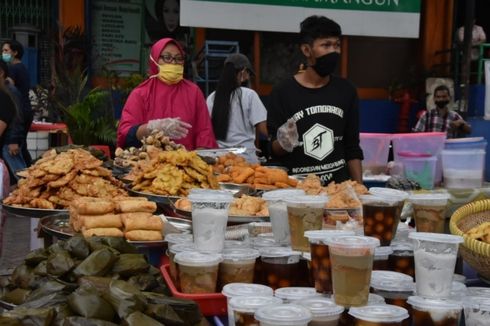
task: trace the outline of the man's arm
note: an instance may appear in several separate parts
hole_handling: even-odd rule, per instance
[[[350,175],[352,180],[356,181],[361,184],[362,184],[362,169],[361,160],[359,159],[352,159],[347,162],[348,167]]]

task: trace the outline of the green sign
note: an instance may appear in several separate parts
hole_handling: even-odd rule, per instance
[[[238,4],[253,4],[264,5],[287,6],[328,9],[345,10],[385,11],[394,12],[403,12],[420,13],[420,0],[197,0],[199,1],[218,2]]]

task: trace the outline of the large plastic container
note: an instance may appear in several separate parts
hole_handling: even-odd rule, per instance
[[[363,171],[371,171],[372,174],[379,174],[383,173],[386,169],[388,158],[392,134],[378,133],[360,133],[360,147],[362,148],[364,156],[364,160],[362,161]]]
[[[460,138],[450,139],[446,140],[444,149],[464,150],[471,149],[479,149],[486,150],[487,145],[487,141],[482,137],[471,137],[467,138]]]
[[[444,182],[445,187],[449,189],[465,189],[478,188],[482,186],[486,151],[481,149],[456,150],[443,150],[442,155]]]
[[[437,157],[433,156],[427,156],[430,154],[426,154],[415,152],[398,152],[399,156],[397,161],[402,163],[405,177],[410,180],[417,182],[422,188],[428,190],[433,189],[436,182],[436,177]]]

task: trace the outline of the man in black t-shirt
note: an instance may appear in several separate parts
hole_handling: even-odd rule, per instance
[[[355,87],[345,79],[332,75],[340,58],[340,44],[341,28],[337,23],[323,16],[310,16],[301,23],[300,48],[306,59],[306,69],[279,84],[271,94],[267,120],[269,133],[273,136],[272,143],[272,151],[275,157],[288,168],[292,175],[315,173],[326,183],[332,181],[340,182],[351,179],[362,183],[362,173],[361,162],[363,154],[359,144],[359,118],[357,93]]]

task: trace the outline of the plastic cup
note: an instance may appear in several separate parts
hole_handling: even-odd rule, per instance
[[[364,235],[376,237],[380,240],[381,246],[389,246],[395,235],[399,221],[401,212],[400,207],[400,201],[397,199],[393,199],[390,197],[379,195],[361,195],[360,199],[362,203],[363,211]]]
[[[319,298],[311,298],[303,299],[299,301],[293,303],[304,306],[308,308],[312,314],[312,320],[307,326],[337,326],[339,321],[340,316],[344,310],[344,307],[338,305],[330,299],[321,297]]]
[[[275,242],[280,245],[290,245],[290,232],[289,228],[287,208],[285,200],[288,198],[293,198],[299,196],[304,196],[305,194],[304,190],[300,189],[280,189],[266,192],[261,196],[267,202],[272,229]]]
[[[305,237],[308,238],[310,245],[311,258],[310,269],[313,281],[314,281],[316,291],[320,293],[332,293],[331,265],[328,246],[325,242],[328,238],[345,235],[354,235],[354,231],[332,230],[314,230],[314,231],[305,231]]]
[[[316,297],[320,296],[320,294],[316,292],[315,288],[309,287],[282,287],[284,288],[279,288],[275,290],[274,296],[279,298],[283,300],[283,303],[292,303],[292,302],[307,298]]]
[[[444,233],[445,219],[446,208],[449,200],[449,194],[415,194],[408,197],[413,206],[413,214],[417,232],[423,232]]]
[[[373,265],[373,270],[388,270],[389,268],[388,259],[389,261],[389,255],[393,254],[393,249],[389,246],[382,246],[384,247],[379,247],[375,248],[375,251]]]
[[[235,297],[244,297],[253,296],[268,297],[273,298],[273,289],[267,286],[262,285],[258,284],[238,283],[229,283],[222,288],[224,289],[220,292],[227,298],[227,305],[228,317],[229,325],[235,325],[235,321],[232,307],[230,305],[230,300]]]
[[[413,307],[412,319],[413,317],[413,326],[441,325],[446,326],[458,326],[462,308],[462,304],[460,302],[449,300],[424,298],[419,296],[410,296],[407,301]]]
[[[195,250],[194,244],[193,242],[190,242],[186,243],[179,243],[171,245],[168,250],[169,262],[169,269],[170,275],[177,289],[180,290],[180,282],[178,272],[178,266],[175,262],[174,258],[177,253],[187,251],[191,251]]]
[[[389,257],[388,262],[389,270],[409,275],[412,277],[415,277],[415,268],[413,248],[414,248],[413,244],[410,239],[410,242],[402,242],[392,243],[392,247],[393,253]]]
[[[175,244],[186,243],[192,243],[193,241],[193,235],[189,233],[173,233],[165,235],[165,240],[168,244],[168,248]]]
[[[255,319],[259,321],[261,326],[307,326],[312,319],[312,314],[309,309],[303,306],[295,304],[284,304],[280,305],[271,305],[263,307],[257,310],[255,314]]]
[[[228,307],[231,311],[233,315],[234,324],[229,323],[229,325],[241,326],[245,326],[258,325],[258,321],[254,317],[255,312],[260,308],[269,305],[278,305],[282,304],[282,300],[278,298],[274,297],[256,296],[239,296],[230,298]]]
[[[373,261],[375,247],[379,246],[379,239],[372,237],[350,236],[342,236],[332,238],[327,240],[330,255],[332,276],[333,291],[335,298],[337,304],[349,307],[354,306],[362,306],[367,304],[368,298]]]
[[[463,242],[463,237],[459,236],[435,233],[417,232],[412,232],[408,237],[413,240],[414,246],[414,252],[416,283],[416,291],[418,296],[422,296],[428,298],[447,298],[451,295],[452,279],[456,262],[459,243]]]
[[[465,320],[465,325],[470,326],[483,326],[488,325],[489,321],[490,313],[490,297],[480,297],[477,296],[473,297],[467,297],[463,303]]]
[[[228,217],[228,209],[233,197],[231,193],[226,191],[212,190],[201,191],[195,192],[191,191],[188,197],[192,205],[192,223],[194,238],[194,243],[199,250],[205,252],[222,252],[224,245],[224,240]]]
[[[261,258],[260,267],[261,267],[260,274],[258,277],[259,282],[275,289],[282,287],[298,286],[301,282],[302,279],[308,278],[307,270],[303,271],[301,264],[301,252],[291,250],[291,248],[283,247],[269,247],[260,249]]]
[[[180,286],[182,293],[214,293],[216,289],[216,285],[218,273],[218,268],[219,264],[222,260],[222,256],[220,254],[192,252],[185,251],[176,254],[175,261],[179,266],[178,270],[179,272]]]
[[[392,305],[385,304],[383,305],[379,305],[359,307],[354,307],[349,309],[349,314],[356,318],[356,325],[369,326],[375,326],[379,325],[388,326],[401,326],[403,321],[409,317],[408,311],[404,308]]]
[[[222,253],[223,259],[219,266],[218,283],[218,289],[221,289],[225,285],[231,283],[253,283],[254,275],[254,270],[256,259],[260,254],[258,250],[249,248],[234,248],[232,249],[224,249]]]
[[[310,246],[308,240],[304,235],[305,231],[322,229],[324,211],[324,207],[328,200],[327,196],[311,196],[306,195],[302,196],[297,196],[293,198],[288,198],[286,201],[288,216],[289,229],[290,229],[291,246],[293,250],[308,251],[310,250]]]
[[[479,296],[486,297],[490,298],[490,288],[486,287],[467,287],[467,296]]]
[[[339,325],[344,326],[350,326],[354,325],[355,321],[353,316],[348,313],[348,310],[345,310],[341,315],[339,321]],[[385,304],[385,299],[381,296],[376,294],[370,293],[369,293],[367,306],[370,306],[381,305]],[[336,300],[334,296],[332,296],[332,300]]]

